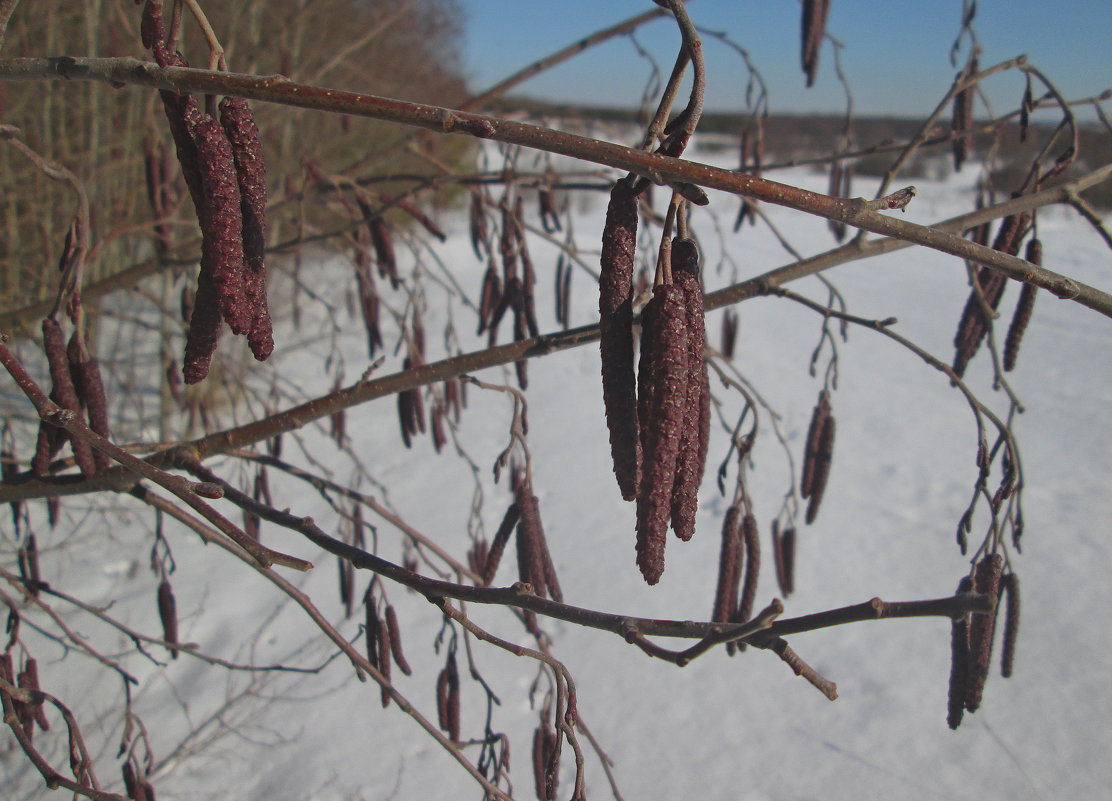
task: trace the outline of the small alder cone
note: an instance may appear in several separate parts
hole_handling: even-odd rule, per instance
[[[635,260],[638,217],[638,201],[633,182],[622,178],[612,189],[606,216],[602,245],[600,287],[600,343],[604,402],[615,475],[623,498],[631,501],[638,497],[642,453],[639,443],[632,324],[633,272]]]
[[[825,35],[825,31],[830,4],[830,0],[804,0],[803,5],[802,34],[802,66],[807,78],[806,86],[811,88],[816,77],[821,46]]]
[[[965,708],[971,712],[975,712],[981,704],[984,686],[990,669],[991,655],[995,625],[995,612],[973,615],[969,627],[969,678],[966,693]],[[998,554],[993,554],[983,558],[977,565],[974,577],[974,589],[977,593],[989,595],[995,601],[999,598],[1003,564],[1003,557]]]
[[[686,301],[683,289],[675,285],[659,285],[642,313],[642,345],[638,376],[638,416],[641,422],[643,460],[637,504],[637,564],[648,584],[658,583],[664,567],[664,551],[670,516],[682,435],[687,412],[690,377]]]
[[[1015,312],[1006,336],[1003,363],[1005,371],[1012,371],[1015,367],[1021,341],[1030,320],[1038,290],[1034,284],[1024,284]],[[1042,264],[1042,247],[1041,242],[1038,238],[1029,240],[1026,251],[1026,260],[1038,266]]]
[[[963,717],[969,679],[969,640],[970,616],[966,614],[960,618],[953,619],[951,627],[951,670],[949,680],[947,721],[950,728],[956,731]],[[970,592],[973,588],[972,579],[967,576],[962,578],[957,589],[958,595]]]
[[[686,315],[687,368],[688,372],[684,419],[682,427],[676,475],[671,504],[671,522],[673,530],[681,540],[688,541],[694,535],[698,500],[698,491],[704,474],[710,429],[710,416],[709,385],[704,353],[706,342],[703,292],[699,277],[699,255],[695,242],[677,238],[672,243],[671,261],[674,283],[683,290]]]

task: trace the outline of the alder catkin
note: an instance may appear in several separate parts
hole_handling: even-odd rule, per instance
[[[412,670],[404,654],[401,642],[400,629],[395,608],[391,605],[387,605],[386,611],[385,622],[388,631],[391,654],[395,663],[406,677],[412,675]]]
[[[824,419],[817,450],[814,459],[814,470],[812,482],[810,499],[805,518],[807,525],[812,524],[816,518],[826,487],[830,471],[835,435],[835,420],[831,412]]]
[[[745,573],[740,602],[738,606],[735,621],[741,623],[747,622],[751,619],[758,585],[761,563],[761,553],[759,531],[755,517],[750,513],[742,517],[741,530],[741,537],[745,553]]]
[[[1004,371],[1011,371],[1015,368],[1020,343],[1030,320],[1038,290],[1034,284],[1026,283],[1024,285],[1006,336],[1003,360]],[[1042,247],[1040,239],[1034,238],[1029,241],[1026,250],[1026,260],[1038,266],[1042,264]]]
[[[98,361],[89,355],[75,329],[66,349],[75,390],[81,404],[86,410],[90,429],[105,438],[110,437],[106,397]],[[92,453],[97,470],[104,470],[111,466],[112,460],[105,454],[95,448]]]
[[[1009,573],[1001,580],[1001,594],[1006,599],[1004,629],[1001,658],[1001,673],[1004,678],[1010,678],[1013,672],[1014,665],[1016,641],[1020,622],[1020,589],[1018,577],[1013,573]]]
[[[380,669],[382,661],[389,655],[379,653],[379,644],[380,640],[378,632],[380,622],[369,587],[364,596],[365,618],[365,643],[368,662],[376,669]]]
[[[384,620],[378,619],[376,631],[378,640],[377,645],[377,650],[380,655],[379,670],[385,681],[380,686],[380,695],[382,708],[388,707],[391,697],[388,687],[391,677],[391,656],[393,648],[389,629]]]
[[[446,724],[445,730],[452,741],[458,742],[460,738],[460,681],[454,651],[449,651],[446,669],[447,675]]]
[[[789,596],[794,590],[794,566],[796,531],[795,527],[790,527],[780,533],[778,523],[773,524],[773,535],[774,555],[778,586],[785,597]]]
[[[633,274],[636,252],[636,238],[638,219],[638,199],[631,181],[624,179],[617,182],[612,189],[607,210],[602,242],[600,288],[600,345],[604,404],[615,476],[624,499],[633,501],[638,495],[642,454],[639,442],[632,323]]]
[[[699,277],[699,254],[695,243],[688,239],[675,238],[672,243],[672,271],[674,283],[682,289],[686,313],[687,385],[684,418],[681,431],[678,457],[670,511],[672,528],[681,540],[688,541],[694,535],[698,501],[698,492],[704,473],[710,425],[709,384],[704,354],[706,341],[703,292]]]
[[[823,390],[813,411],[805,443],[802,473],[800,485],[801,496],[805,499],[810,498],[813,490],[817,455],[825,421],[830,412],[829,392]]]
[[[737,607],[737,599],[740,579],[742,558],[742,545],[739,528],[739,509],[737,505],[731,505],[727,510],[722,525],[718,580],[711,620],[716,623],[729,621]]]
[[[962,166],[968,155],[968,150],[972,137],[966,130],[971,126],[973,118],[974,87],[970,86],[958,92],[953,99],[951,128],[952,152],[955,171],[960,171]],[[974,56],[958,78],[963,81],[975,74],[978,70],[978,61]]]
[[[169,580],[163,579],[159,585],[157,593],[157,600],[159,615],[163,631],[163,638],[169,648],[172,659],[177,659],[178,649],[174,646],[178,644],[178,626],[176,602]]]
[[[825,31],[829,9],[829,0],[804,0],[803,5],[802,32],[802,62],[803,70],[806,76],[806,84],[808,88],[813,85],[817,73],[820,50],[825,36]]]
[[[520,517],[520,508],[516,502],[510,505],[506,512],[496,533],[489,550],[482,573],[482,584],[487,587],[492,583],[510,536]]]
[[[948,700],[947,723],[952,730],[956,730],[960,724],[964,714],[969,678],[969,613],[951,620],[951,668],[948,689]],[[962,578],[957,589],[958,596],[969,592],[973,589],[972,579],[967,576]]]
[[[43,320],[42,326],[44,349],[46,353],[52,384],[51,398],[61,407],[80,415],[81,411],[81,404],[75,388],[70,370],[66,344],[60,325],[55,319],[48,317]],[[59,435],[47,434],[48,441],[51,437],[59,436],[61,442],[68,436],[76,462],[84,476],[89,477],[96,473],[96,464],[91,446],[80,437],[70,436],[63,432]],[[41,474],[45,474],[46,469],[49,465],[49,455],[43,466],[39,464],[37,451],[35,468],[43,467]]]
[[[242,236],[244,256],[244,296],[252,318],[247,340],[254,357],[261,361],[266,360],[273,350],[272,324],[269,312],[266,287],[265,246],[267,193],[265,179],[265,164],[259,132],[249,105],[244,98],[226,97],[219,104],[220,121],[230,145],[235,167],[241,202]]]
[[[687,402],[690,373],[688,362],[686,306],[683,289],[674,285],[661,285],[655,288],[653,298],[646,306],[642,316],[643,336],[638,382],[643,458],[641,482],[637,500],[637,563],[647,583],[658,583],[664,567],[664,551]]]
[[[995,621],[995,611],[989,613],[972,615],[969,627],[969,676],[965,704],[966,709],[974,713],[980,706],[984,688],[990,668]],[[988,595],[995,601],[999,599],[1003,560],[1000,554],[992,554],[983,558],[976,566],[974,577],[974,590],[978,593]]]

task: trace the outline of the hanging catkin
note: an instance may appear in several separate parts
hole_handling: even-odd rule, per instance
[[[632,325],[632,283],[635,258],[638,215],[638,201],[631,180],[624,179],[617,182],[612,190],[607,211],[602,243],[600,289],[600,344],[604,403],[615,476],[624,499],[631,500],[637,498],[640,479],[641,450],[639,445]]]

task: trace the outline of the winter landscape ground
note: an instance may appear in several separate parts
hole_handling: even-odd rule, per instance
[[[579,711],[613,762],[614,778],[627,801],[669,798],[845,801],[860,799],[1029,799],[1100,797],[1112,779],[1110,603],[1112,429],[1105,416],[1112,385],[1112,324],[1105,317],[1043,294],[1010,382],[1027,409],[1014,423],[1023,459],[1026,527],[1022,553],[1008,552],[1023,587],[1024,610],[1014,678],[990,677],[983,707],[954,733],[945,725],[950,626],[943,618],[860,623],[795,636],[794,649],[838,686],[840,699],[830,702],[768,652],[714,652],[682,669],[648,657],[612,634],[541,621],[577,684]],[[182,639],[230,662],[321,668],[311,673],[216,670],[188,656],[158,664],[128,652],[129,640],[85,614],[68,610],[65,620],[141,679],[132,699],[162,766],[152,778],[161,799],[300,799],[479,798],[481,790],[395,706],[381,708],[377,686],[361,684],[297,606],[237,561],[168,522]],[[789,617],[869,600],[909,600],[950,595],[968,566],[953,536],[976,479],[974,422],[965,402],[945,376],[877,332],[853,327],[838,345],[837,440],[831,479],[818,521],[800,532],[794,594],[785,601]],[[694,541],[670,541],[661,585],[646,587],[634,564],[633,512],[614,487],[602,410],[598,346],[589,345],[531,361],[527,400],[535,490],[566,600],[581,607],[676,619],[707,620],[713,599],[724,500],[712,473],[726,455],[728,432],[715,425]],[[367,475],[314,423],[284,445],[300,461],[373,495],[461,559],[469,544],[468,515],[479,489],[488,537],[510,499],[506,483],[493,484],[490,467],[508,440],[508,396],[474,387],[455,437],[470,460],[433,452],[427,436],[403,449],[392,397],[348,410],[347,436]],[[116,598],[118,618],[156,635],[155,578],[147,568],[152,512],[124,498],[106,513],[81,498],[62,505],[66,525],[39,535],[49,580],[94,606]],[[839,267],[829,273],[853,314],[872,319],[898,317],[895,330],[949,363],[954,329],[968,293],[964,264],[940,253],[909,249]],[[816,379],[807,370],[823,324],[821,315],[784,299],[760,298],[741,304],[735,367],[775,412],[796,466],[830,349],[825,345]],[[342,301],[351,266],[332,256],[301,268],[304,284],[333,305],[308,305],[297,324],[281,313],[276,358],[258,380],[308,397],[326,392],[339,374],[350,383],[367,367],[365,335]],[[71,704],[98,752],[98,770],[111,788],[120,729],[118,678],[90,668],[86,656],[37,642],[44,686]],[[729,233],[737,199],[714,194],[709,212],[696,211],[691,222],[703,248],[708,290],[792,261],[764,224]],[[538,714],[526,701],[537,672],[532,662],[479,646],[473,657],[501,704],[492,725],[512,739],[514,784],[522,798],[533,795],[529,749]],[[1097,286],[1109,286],[1112,258],[1097,234],[1068,210],[1050,208],[1037,217],[1047,267]],[[439,612],[402,586],[386,586],[401,616],[413,677],[395,677],[399,690],[434,721]],[[343,622],[333,559],[288,532],[263,524],[264,543],[316,562],[314,572],[292,578],[352,641],[360,636],[360,613]],[[768,524],[781,508],[791,471],[766,409],[749,485],[767,549]],[[445,354],[440,334],[451,313],[464,351],[479,347],[473,314],[452,303],[439,267],[428,266],[426,326],[431,360]],[[930,223],[968,210],[976,169],[969,165],[956,179],[920,182],[907,219]],[[464,214],[445,214],[449,242],[436,252],[445,270],[474,298],[484,269],[470,251]],[[277,503],[334,531],[337,513],[306,485],[270,474]],[[764,211],[804,256],[833,246],[824,222],[771,206]],[[53,796],[5,739],[0,781],[19,800]],[[971,389],[1003,415],[1008,407],[982,351],[966,375]],[[573,221],[579,243],[599,242],[605,194],[577,203]],[[531,638],[503,609],[470,607],[471,617],[493,633],[527,645]],[[573,276],[572,325],[597,321],[597,292],[586,271]],[[484,696],[464,675],[463,737],[482,733]],[[403,537],[382,520],[373,520],[379,554],[400,562]],[[612,793],[597,757],[588,753],[588,796],[598,800]],[[556,249],[530,238],[542,286],[551,280]],[[732,426],[743,406],[737,392],[715,385],[721,416]],[[775,179],[825,192],[826,176],[796,168]],[[768,553],[757,606],[780,595]],[[825,303],[827,290],[813,277],[790,288]],[[230,459],[213,468],[239,482],[250,473]],[[484,382],[514,383],[511,368],[477,373]],[[711,345],[716,344],[722,311],[707,315]],[[556,330],[551,308],[541,304],[541,330]],[[495,583],[517,580],[509,559]],[[380,374],[400,368],[400,356],[389,354]],[[1019,292],[1013,286],[1004,300],[1006,320]],[[870,197],[873,187],[862,180],[854,192]],[[572,775],[565,764],[561,798]]]

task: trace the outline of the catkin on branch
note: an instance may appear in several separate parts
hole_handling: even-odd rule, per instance
[[[381,663],[384,659],[388,658],[388,654],[382,654],[379,650],[380,638],[378,632],[380,622],[370,586],[364,596],[365,622],[365,643],[368,662],[376,669],[380,669]]]
[[[638,218],[638,200],[631,181],[624,179],[617,182],[612,190],[607,211],[602,243],[600,289],[600,343],[604,404],[613,461],[613,468],[623,499],[634,500],[638,494],[642,456],[639,443],[632,324],[632,285]]]
[[[722,319],[721,340],[720,348],[723,356],[728,360],[733,360],[736,346],[738,326],[738,316],[736,312],[733,308],[728,308],[725,312]]]
[[[273,350],[272,326],[268,306],[266,290],[265,246],[267,193],[265,181],[265,165],[259,132],[247,101],[241,98],[225,97],[219,104],[221,124],[230,143],[241,200],[242,236],[245,261],[244,282],[245,301],[253,315],[248,337],[248,343],[254,357],[261,361],[267,359]]]
[[[973,136],[968,130],[972,125],[973,117],[974,87],[970,86],[956,93],[953,99],[951,130],[953,160],[955,171],[960,171],[962,166],[968,155],[968,150]],[[963,81],[975,74],[978,70],[978,62],[974,56],[958,78]]]
[[[710,426],[709,384],[704,354],[706,337],[702,286],[699,277],[698,265],[699,255],[695,243],[688,239],[676,239],[672,243],[672,266],[673,280],[683,291],[686,315],[686,340],[688,372],[684,418],[680,435],[679,451],[671,504],[671,526],[681,540],[688,541],[694,535],[698,500],[698,492],[704,473]]]
[[[659,285],[642,315],[642,346],[638,377],[638,416],[641,422],[643,458],[641,481],[637,501],[637,564],[648,584],[658,583],[664,567],[664,549],[685,417],[690,379],[686,304],[683,289],[674,285]]]
[[[737,601],[743,553],[739,525],[739,507],[735,504],[728,508],[722,525],[718,580],[711,620],[716,623],[729,621],[737,607]]]
[[[1011,371],[1015,368],[1020,343],[1030,320],[1038,290],[1035,285],[1025,283],[1024,285],[1006,336],[1003,363],[1005,371]],[[1042,248],[1040,239],[1034,238],[1028,242],[1025,256],[1026,260],[1036,265],[1042,265]]]
[[[759,531],[755,517],[750,513],[743,517],[741,525],[741,537],[745,553],[745,573],[740,600],[734,620],[740,623],[748,622],[752,618],[754,605],[759,579],[761,563],[761,553]]]
[[[446,668],[447,676],[446,721],[445,730],[451,740],[458,743],[460,736],[460,681],[454,651],[450,651],[448,657]]]
[[[812,87],[817,73],[819,56],[825,35],[825,31],[829,9],[829,0],[804,0],[803,5],[802,32],[802,65],[807,79],[806,83],[807,87]]]
[[[1001,673],[1003,677],[1010,678],[1013,673],[1016,643],[1020,621],[1020,589],[1018,577],[1013,573],[1008,573],[1001,581],[1001,593],[1005,600],[1005,620],[1001,659]]]
[[[955,731],[960,724],[965,710],[965,704],[969,680],[969,631],[970,625],[968,613],[959,618],[951,619],[951,668],[949,680],[947,721],[950,728]],[[967,576],[962,578],[957,589],[958,595],[970,592],[973,588],[973,581]]]
[[[805,444],[802,474],[800,485],[800,492],[804,499],[810,498],[813,489],[817,455],[825,421],[831,410],[828,391],[823,390],[814,409],[810,423]]]
[[[482,573],[482,582],[484,586],[489,586],[493,580],[510,536],[520,517],[520,506],[515,502],[510,505],[506,512],[491,544]]]
[[[43,340],[52,383],[51,397],[58,405],[79,415],[81,411],[81,404],[71,375],[66,344],[60,325],[54,318],[46,317],[42,324]],[[94,475],[97,469],[91,446],[80,437],[69,436],[75,460],[83,475],[87,477]],[[36,451],[35,471],[45,475],[51,455],[49,447],[45,461],[40,459],[40,451]],[[48,441],[62,441],[68,436],[64,434],[51,434],[48,430],[46,436]]]
[[[388,687],[391,679],[391,656],[393,648],[390,631],[384,620],[378,619],[376,633],[378,638],[377,649],[380,655],[379,670],[382,674],[385,681],[380,687],[380,695],[382,708],[388,707],[391,697]]]
[[[807,525],[812,524],[816,518],[825,490],[829,478],[835,435],[835,420],[831,412],[825,418],[814,461],[814,468],[810,499],[805,518]]]
[[[167,643],[172,658],[177,659],[178,649],[172,646],[178,645],[178,625],[176,605],[176,600],[169,581],[164,578],[159,585],[157,593],[157,604],[163,631],[163,639]]]
[[[395,663],[405,676],[412,676],[412,670],[404,654],[401,642],[400,629],[395,608],[391,605],[387,605],[386,611],[385,622],[388,633],[391,654]]]
[[[973,615],[970,623],[969,636],[969,654],[970,658],[969,679],[966,694],[965,706],[968,711],[974,712],[979,708],[990,667],[995,621],[995,612]],[[998,554],[993,554],[985,557],[977,564],[974,577],[974,590],[978,593],[988,595],[995,600],[999,598],[1003,561],[1003,557]]]
[[[778,526],[774,523],[773,532],[774,555],[778,584],[782,594],[787,598],[794,590],[794,567],[796,536],[796,529],[792,526],[780,533]]]
[[[107,402],[98,361],[90,356],[75,328],[67,347],[67,355],[72,380],[81,406],[86,410],[90,429],[106,438],[110,437]],[[93,457],[97,470],[104,470],[111,466],[111,459],[99,450],[93,450]]]

